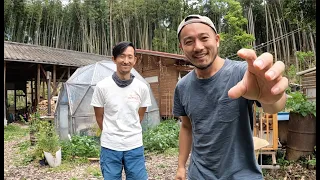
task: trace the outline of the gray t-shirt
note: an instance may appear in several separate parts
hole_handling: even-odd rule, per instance
[[[237,99],[230,99],[228,96],[229,89],[234,86],[242,79],[248,64],[244,61],[234,61],[226,59],[222,68],[213,76],[207,79],[198,79],[194,71],[192,71],[182,78],[178,83],[175,90],[173,112],[175,116],[189,116],[192,126],[192,143],[191,158],[188,173],[188,180],[213,180],[217,179],[238,180],[249,180],[263,179],[262,171],[255,158],[252,135],[252,131],[250,125],[250,112],[252,116],[251,108],[253,101],[241,97]]]

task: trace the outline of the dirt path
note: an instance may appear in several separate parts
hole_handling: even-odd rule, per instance
[[[96,172],[100,170],[100,166],[98,162],[94,162],[90,164],[84,164],[78,165],[71,169],[69,168],[64,171],[59,169],[59,172],[52,172],[52,168],[48,166],[42,166],[37,162],[33,162],[25,166],[21,165],[17,165],[17,160],[22,158],[22,156],[19,152],[18,144],[25,141],[29,139],[29,136],[27,136],[22,138],[14,140],[15,141],[4,142],[4,180],[18,180],[16,179],[24,180],[85,180],[93,180],[104,179],[101,177],[96,177],[87,169],[94,169]],[[146,164],[150,180],[166,180],[173,179],[176,171],[177,165],[177,157],[172,156],[158,155],[153,154],[151,155],[146,155]]]
[[[26,165],[17,165],[16,161],[22,158],[22,156],[19,152],[18,144],[29,139],[29,135],[22,138],[11,141],[4,141],[4,179],[7,180],[55,180],[99,180],[104,178],[96,174],[100,173],[100,167],[99,162],[94,162],[90,164],[85,164],[77,165],[73,167],[64,169],[62,168],[58,171],[54,171],[48,166],[42,166],[37,162],[33,162]],[[172,180],[176,174],[178,156],[176,155],[150,154],[146,154],[146,164],[149,176],[149,180]],[[316,171],[304,168],[298,164],[295,164],[279,170],[264,170],[268,173],[264,176],[266,180],[281,179],[298,179],[305,180],[309,179],[311,180],[316,179]]]

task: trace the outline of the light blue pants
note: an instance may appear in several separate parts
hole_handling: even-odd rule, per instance
[[[122,169],[124,168],[126,176],[126,180],[146,180],[149,178],[148,177],[145,165],[144,149],[143,146],[127,151],[117,151],[102,147],[101,148],[100,159],[100,163],[101,169],[104,179],[105,180],[121,180],[122,178]]]

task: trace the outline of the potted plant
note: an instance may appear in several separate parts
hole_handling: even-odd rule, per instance
[[[52,124],[47,121],[42,121],[41,126],[38,133],[37,134],[37,146],[38,152],[40,151],[44,153],[44,156],[48,163],[50,167],[56,167],[60,165],[61,163],[61,149],[59,139],[59,137],[55,129],[53,124]]]
[[[40,124],[41,123],[40,118],[40,117],[39,113],[36,112],[30,115],[30,120],[28,122],[29,126],[30,140],[32,146],[36,144],[37,139],[36,138],[36,134],[38,133]]]
[[[289,115],[288,131],[287,140],[287,147],[286,158],[289,160],[298,160],[301,156],[306,155],[312,154],[314,146],[316,145],[316,101],[309,101],[306,96],[302,93],[298,91],[289,94],[286,105],[286,109],[290,112]]]

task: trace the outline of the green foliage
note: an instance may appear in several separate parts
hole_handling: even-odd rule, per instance
[[[4,141],[9,141],[19,138],[26,136],[28,132],[28,129],[24,128],[20,128],[22,127],[16,124],[10,124],[4,127]]]
[[[72,160],[74,156],[74,155],[72,146],[71,141],[67,140],[61,140],[60,143],[62,156],[62,160],[67,160],[65,161]]]
[[[100,168],[96,167],[89,166],[86,170],[87,173],[94,176],[95,177],[102,177],[102,174]]]
[[[292,65],[289,66],[289,68],[286,68],[286,77],[288,78],[289,82],[294,83],[298,83],[298,79],[295,78],[297,78],[296,73],[297,73],[296,66],[292,64]]]
[[[234,55],[238,50],[245,47],[246,48],[251,48],[250,43],[254,41],[255,39],[253,35],[249,34],[246,33],[243,27],[248,23],[247,19],[243,16],[242,9],[240,3],[234,0],[228,0],[224,1],[228,4],[226,14],[223,19],[225,21],[224,26],[225,31],[224,32],[220,32],[221,40],[220,56],[225,57]]]
[[[292,97],[288,97],[285,108],[286,108],[286,111],[292,112],[300,114],[305,117],[305,116],[310,115],[314,115],[316,118],[316,101],[308,101],[306,95],[298,91],[295,92],[292,92],[287,95],[291,96]]]
[[[67,140],[61,140],[60,142],[62,154],[62,160],[67,161],[73,160],[76,157],[82,158],[93,157],[99,157],[100,153],[100,148],[99,143],[94,139],[96,138],[89,136],[85,136],[76,135],[72,136],[71,141]],[[78,158],[79,162],[83,160],[79,159]]]
[[[55,154],[59,149],[60,148],[59,137],[55,129],[54,125],[47,121],[40,121],[41,123],[39,130],[36,135],[37,139],[37,151],[39,152],[43,152],[43,151],[51,153],[52,155],[56,155]]]
[[[170,148],[176,148],[178,147],[178,143],[179,131],[180,127],[178,123],[174,120],[165,120],[155,127],[148,130],[143,134],[143,140],[144,146],[146,151],[153,151],[161,153]]]
[[[308,164],[314,166],[316,165],[316,158],[314,156],[312,159],[308,160]]]
[[[285,167],[290,165],[291,163],[291,162],[285,159],[286,154],[284,150],[284,152],[280,151],[277,151],[277,164],[282,167]]]
[[[316,63],[313,52],[311,51],[304,52],[300,51],[298,51],[295,53],[299,61],[300,65],[300,69],[308,69],[316,66]]]
[[[15,147],[18,147],[19,156],[17,157],[17,161],[18,165],[26,165],[33,161],[35,158],[34,154],[32,153],[31,144],[29,140],[25,140],[27,141],[23,141],[16,145],[18,146]]]
[[[42,125],[41,126],[40,114],[38,112],[34,112],[36,113],[31,114],[31,117],[28,123],[29,125],[29,129],[31,133],[34,133],[39,132],[39,128],[40,129]]]

